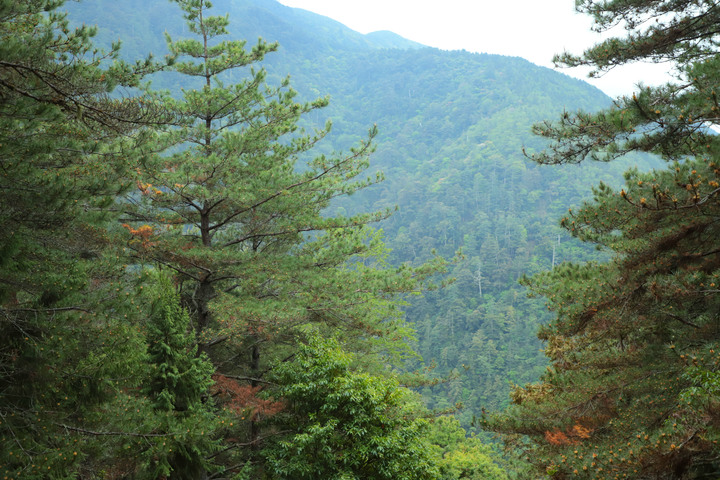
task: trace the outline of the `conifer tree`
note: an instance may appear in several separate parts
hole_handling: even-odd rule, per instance
[[[563,114],[559,121],[536,125],[535,132],[554,140],[547,150],[532,156],[539,163],[571,163],[591,159],[609,161],[631,151],[658,153],[668,163],[667,168],[647,173],[628,171],[625,186],[618,191],[602,184],[595,188],[593,199],[563,218],[560,224],[574,236],[614,254],[608,264],[564,265],[526,281],[534,293],[545,296],[557,318],[541,330],[540,337],[547,342],[546,353],[552,363],[541,382],[515,389],[511,410],[488,421],[496,431],[528,435],[530,444],[514,437],[525,458],[554,478],[697,478],[720,473],[720,458],[717,404],[720,291],[720,238],[717,224],[720,188],[720,141],[709,126],[717,122],[716,88],[720,74],[717,46],[717,28],[720,12],[716,2],[676,0],[606,1],[582,0],[577,9],[593,15],[598,29],[610,28],[620,21],[628,31],[627,37],[607,39],[579,56],[564,54],[555,60],[568,65],[593,65],[598,73],[633,60],[677,61],[676,81],[663,87],[641,87],[634,94],[617,99],[614,106],[598,113]]]
[[[167,39],[174,61],[169,68],[189,81],[181,99],[163,98],[164,105],[177,119],[167,127],[137,169],[137,191],[127,197],[125,208],[128,246],[137,261],[151,262],[173,270],[185,307],[189,310],[202,352],[208,353],[216,367],[214,392],[224,407],[237,413],[233,430],[225,435],[233,440],[218,461],[227,464],[243,464],[248,449],[255,460],[263,437],[259,421],[277,411],[277,405],[265,402],[258,394],[269,385],[263,375],[291,355],[310,324],[318,325],[325,334],[344,332],[357,349],[385,355],[410,355],[405,339],[412,333],[400,316],[396,294],[417,291],[423,281],[444,267],[441,259],[415,269],[404,267],[392,269],[385,264],[386,251],[379,234],[366,225],[386,216],[386,211],[347,217],[328,217],[322,213],[334,197],[350,194],[382,178],[363,178],[376,129],[372,129],[368,139],[346,155],[311,157],[311,148],[327,134],[330,125],[309,135],[297,128],[303,114],[327,105],[327,98],[300,104],[285,80],[278,88],[265,85],[265,71],[254,66],[278,46],[260,41],[248,51],[242,41],[223,40],[229,20],[226,16],[208,15],[212,4],[206,0],[177,0],[194,38],[181,40]]]
[[[117,53],[117,45],[108,52],[95,51],[90,41],[96,30],[88,27],[70,28],[63,14],[56,11],[63,1],[44,0],[10,1],[0,1],[0,214],[0,428],[0,473],[9,478],[54,478],[84,475],[89,471],[118,468],[127,458],[120,447],[131,433],[142,433],[130,414],[120,423],[119,396],[123,389],[136,387],[137,378],[128,378],[127,372],[141,372],[145,339],[124,317],[136,309],[116,282],[124,270],[108,252],[110,241],[106,233],[108,205],[129,186],[127,166],[132,159],[131,148],[146,138],[140,127],[158,121],[159,111],[139,98],[111,98],[110,94],[117,85],[135,86],[150,62],[130,66],[113,60]]]
[[[366,250],[362,243],[367,234],[358,226],[383,215],[371,214],[349,219],[323,217],[319,214],[333,197],[350,193],[368,184],[367,180],[348,182],[363,172],[371,146],[369,140],[349,156],[333,159],[318,157],[298,173],[297,156],[308,151],[327,131],[312,136],[294,135],[300,115],[327,103],[324,98],[309,104],[294,103],[295,93],[285,84],[273,89],[264,85],[265,72],[249,68],[277,47],[261,41],[248,52],[241,41],[215,41],[215,37],[226,34],[227,17],[206,15],[210,2],[180,2],[191,30],[200,37],[168,43],[175,56],[190,58],[173,64],[173,70],[200,81],[196,89],[185,89],[183,100],[164,99],[176,113],[179,121],[160,139],[158,149],[167,152],[175,146],[174,152],[149,158],[138,171],[138,197],[129,197],[133,207],[126,212],[133,223],[126,226],[133,239],[129,244],[138,254],[174,268],[181,282],[186,305],[191,309],[197,332],[207,332],[212,320],[210,303],[241,297],[243,310],[250,311],[254,308],[271,308],[272,299],[280,296],[279,286],[290,268],[299,273],[312,266],[323,267],[334,261],[324,257],[322,265],[316,265],[320,259],[288,254],[305,240],[305,232],[351,228],[352,241],[345,248],[351,252]],[[327,235],[303,247],[312,255],[328,254],[323,246],[344,235]],[[249,70],[247,79],[238,80],[236,69]],[[253,307],[248,303],[261,298],[264,307]],[[227,303],[227,309],[242,304],[233,300]],[[349,251],[341,251],[337,256],[343,261]],[[238,83],[225,87],[226,78]]]
[[[212,468],[209,459],[217,449],[218,438],[215,432],[222,423],[216,419],[213,403],[208,395],[212,384],[211,376],[215,370],[205,354],[198,355],[194,333],[190,327],[189,314],[180,306],[180,301],[167,277],[156,275],[156,284],[151,286],[149,294],[152,303],[147,336],[150,370],[149,377],[145,384],[146,394],[161,425],[153,431],[170,434],[155,441],[144,453],[152,478],[165,477],[181,479],[201,478],[204,473]]]

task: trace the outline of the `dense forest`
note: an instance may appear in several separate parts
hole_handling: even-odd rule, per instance
[[[325,18],[270,1],[242,0],[105,1],[0,0],[0,313],[0,470],[6,478],[270,479],[701,478],[718,475],[718,275],[717,216],[718,170],[716,41],[720,7],[707,0],[577,1],[578,10],[591,15],[601,31],[624,19],[627,37],[612,38],[578,56],[558,55],[559,65],[591,65],[599,72],[635,60],[672,61],[678,66],[676,84],[639,90],[613,102],[587,84],[520,59],[431,49],[383,31],[363,36]]]
[[[328,95],[331,104],[299,121],[307,129],[323,127],[329,118],[333,129],[313,151],[327,154],[352,147],[372,125],[377,125],[376,145],[368,173],[382,172],[385,181],[331,203],[330,214],[349,215],[398,208],[390,217],[373,225],[382,232],[391,265],[421,265],[436,253],[449,260],[462,248],[462,259],[452,266],[448,276],[457,280],[446,290],[407,297],[406,317],[417,333],[413,347],[422,359],[406,363],[405,370],[425,370],[440,383],[421,389],[427,407],[441,412],[462,405],[456,415],[465,429],[473,430],[473,419],[482,408],[494,409],[508,406],[510,386],[536,380],[548,365],[534,332],[550,318],[542,299],[528,299],[519,277],[551,268],[553,261],[600,259],[593,248],[583,248],[556,224],[562,214],[591,194],[591,185],[599,180],[619,186],[624,169],[633,164],[647,170],[650,161],[636,156],[618,165],[546,168],[528,161],[521,150],[542,148],[544,142],[530,133],[532,124],[566,109],[596,111],[612,101],[590,85],[518,58],[431,49],[393,37],[379,45],[376,35],[360,35],[331,20],[272,2],[244,0],[214,2],[218,12],[230,12],[233,37],[279,41],[279,49],[262,60],[269,83],[279,84],[289,73],[299,98],[309,101]],[[98,41],[109,46],[112,40],[130,38],[120,52],[127,61],[142,59],[149,47],[159,58],[169,53],[162,32],[183,35],[182,19],[173,17],[172,4],[158,1],[146,7],[136,1],[123,3],[98,1],[67,5],[76,19],[99,26]],[[152,75],[153,87],[175,90],[184,85],[180,76]],[[128,11],[144,13],[129,17]]]

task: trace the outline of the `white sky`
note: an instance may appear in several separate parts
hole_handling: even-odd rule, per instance
[[[568,50],[573,53],[578,53],[600,40],[599,35],[590,31],[591,19],[574,11],[574,0],[278,0],[284,5],[306,9],[334,19],[363,34],[379,30],[389,30],[411,40],[440,49],[480,52],[522,57],[536,64],[550,67],[553,54]],[[588,79],[585,72],[578,69],[560,69],[564,73],[583,79],[596,86],[612,97],[632,92],[638,82],[654,86],[668,80],[666,65],[637,64],[610,71],[600,79]]]

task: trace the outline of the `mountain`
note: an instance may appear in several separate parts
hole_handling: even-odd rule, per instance
[[[367,35],[360,34],[331,19],[297,8],[285,6],[273,0],[222,0],[214,3],[218,12],[227,12],[231,19],[231,33],[233,37],[247,40],[250,45],[259,37],[280,43],[285,51],[279,55],[299,55],[312,58],[322,57],[333,51],[349,52],[381,48],[419,49],[422,45],[403,38],[391,32],[374,32]],[[106,42],[122,38],[125,57],[139,57],[151,52],[159,55],[167,53],[163,35],[165,31],[175,36],[181,35],[186,26],[175,6],[165,0],[111,2],[102,0],[66,4],[66,9],[70,11],[75,21],[95,25],[100,28],[99,40]]]
[[[529,133],[532,123],[555,117],[564,110],[596,110],[610,104],[610,99],[597,89],[584,82],[518,58],[426,48],[386,31],[363,35],[325,17],[281,5],[273,0],[216,0],[215,11],[230,13],[230,35],[254,42],[257,37],[280,42],[280,50],[265,60],[269,83],[276,84],[289,74],[301,100],[330,95],[331,106],[304,122],[309,129],[333,120],[333,132],[318,148],[319,152],[346,149],[362,138],[369,127],[376,123],[380,130],[372,170],[383,170],[388,180],[335,205],[339,213],[373,210],[398,205],[399,211],[380,225],[391,250],[388,261],[420,263],[436,252],[449,258],[462,247],[464,257],[453,266],[454,284],[448,288],[408,299],[407,316],[417,329],[417,348],[426,365],[435,364],[435,375],[449,380],[423,390],[429,406],[440,409],[462,402],[467,406],[459,416],[467,426],[480,408],[501,408],[507,404],[509,382],[522,384],[536,379],[546,364],[534,331],[548,318],[542,299],[528,299],[516,281],[523,275],[550,268],[561,261],[603,258],[601,253],[586,250],[568,238],[556,224],[561,213],[590,195],[590,186],[600,181],[616,185],[627,165],[648,163],[637,157],[623,164],[544,167],[528,162],[522,151],[542,148],[543,142]],[[124,56],[138,59],[150,51],[161,57],[166,51],[162,34],[166,31],[176,38],[184,34],[179,10],[166,0],[98,0],[68,5],[73,21],[98,24],[100,43],[124,38]],[[172,78],[158,77],[153,83],[162,88],[179,88]]]
[[[392,48],[405,49],[422,48],[423,45],[405,38],[393,32],[385,30],[377,31],[366,34],[366,38],[379,48]]]

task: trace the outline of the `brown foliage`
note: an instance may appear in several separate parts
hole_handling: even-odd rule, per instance
[[[232,411],[243,419],[247,417],[251,420],[255,421],[272,416],[283,410],[284,404],[278,401],[263,399],[258,397],[258,393],[262,390],[262,386],[254,386],[246,384],[241,384],[237,380],[221,374],[216,373],[211,377],[214,380],[213,393],[221,402],[224,406]]]
[[[575,424],[574,426],[569,428],[564,432],[559,430],[545,432],[545,438],[547,442],[553,445],[572,445],[580,443],[581,441],[590,437],[592,430],[585,427],[579,424]]]

